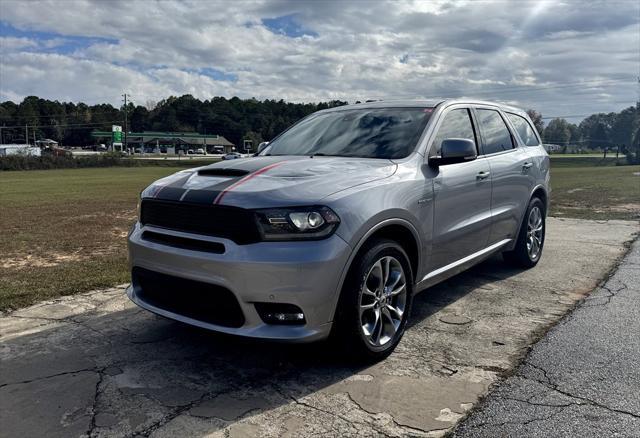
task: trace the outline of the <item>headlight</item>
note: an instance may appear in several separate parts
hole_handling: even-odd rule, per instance
[[[326,238],[333,233],[339,224],[340,220],[336,213],[327,207],[321,206],[315,206],[311,207],[299,207],[255,210],[260,230],[263,240],[274,241],[297,240],[310,240]]]

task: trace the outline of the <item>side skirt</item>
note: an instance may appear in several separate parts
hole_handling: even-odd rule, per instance
[[[500,250],[514,240],[512,239],[504,239],[494,244],[479,251],[431,272],[424,276],[415,286],[416,293],[420,292],[430,287],[464,271],[474,265],[484,260]]]

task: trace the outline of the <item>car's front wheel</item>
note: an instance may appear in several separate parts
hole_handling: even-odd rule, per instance
[[[354,262],[344,285],[336,314],[334,335],[347,351],[358,358],[377,360],[382,359],[392,352],[403,336],[412,303],[413,284],[411,268],[408,258],[402,247],[392,240],[376,239],[369,243]]]

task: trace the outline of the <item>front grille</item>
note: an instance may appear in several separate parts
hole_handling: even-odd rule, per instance
[[[143,199],[141,205],[141,211],[140,222],[144,225],[150,225],[173,230],[225,238],[232,240],[239,245],[260,242],[260,234],[254,216],[251,211],[240,208],[216,205],[196,204],[191,203],[150,199]]]
[[[239,304],[233,293],[224,287],[211,284],[177,277],[152,271],[135,266],[132,271],[132,282],[135,290],[136,296],[144,302],[163,310],[204,322],[227,327],[238,328],[244,324],[245,319]]]
[[[223,254],[225,251],[225,247],[222,243],[205,241],[197,239],[193,239],[170,235],[148,231],[142,232],[142,239],[151,242],[178,248],[218,254]]]

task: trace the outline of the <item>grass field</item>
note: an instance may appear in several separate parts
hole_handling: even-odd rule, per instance
[[[135,220],[137,199],[140,191],[154,180],[184,168],[183,162],[180,167],[158,167],[106,168],[0,172],[0,303],[0,310],[22,307],[44,299],[81,292],[127,282],[129,277],[126,259],[126,233]],[[563,217],[637,219],[640,202],[640,166],[615,166],[615,159],[602,160],[598,157],[581,157],[552,159],[552,201],[551,214]]]
[[[126,282],[128,278],[125,239],[128,229],[135,222],[137,199],[141,190],[154,180],[172,173],[185,167],[136,167],[4,172],[0,174],[0,309],[21,307],[47,298],[75,293]]]
[[[616,166],[616,158],[608,158],[604,161],[601,156],[592,158],[580,156],[556,158],[552,155],[551,164],[551,174],[552,198],[550,215],[562,217],[571,217],[602,220],[607,219],[622,219],[635,220],[640,219],[640,166]]]

